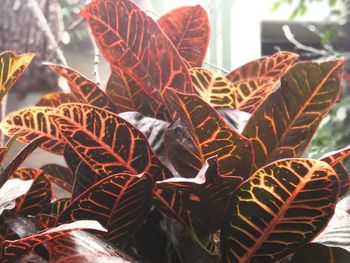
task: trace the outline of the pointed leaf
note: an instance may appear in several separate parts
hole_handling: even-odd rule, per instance
[[[95,173],[90,167],[90,166],[83,161],[81,161],[77,168],[75,173],[75,177],[72,194],[72,199],[74,199],[80,195],[82,193],[95,184],[100,180],[101,180],[101,176]]]
[[[81,159],[74,151],[69,145],[66,145],[64,149],[64,153],[63,154],[64,159],[72,174],[75,174],[76,172],[76,170],[81,161]]]
[[[15,204],[15,199],[25,194],[30,188],[32,184],[32,181],[24,181],[17,179],[9,179],[11,180],[7,180],[5,184],[0,188],[0,215],[2,214],[4,210],[11,209],[15,208],[16,202]]]
[[[16,199],[16,205],[14,209],[14,212],[21,215],[28,216],[28,215],[35,216],[41,213],[47,209],[50,205],[51,199],[51,187],[50,183],[43,172],[34,179],[32,184],[30,188],[26,194]]]
[[[320,243],[327,246],[335,246],[340,247],[349,251],[350,249],[350,245],[349,241],[350,237],[350,230],[349,232],[350,221],[349,204],[350,196],[348,195],[339,202],[337,204],[334,215],[330,221],[327,226],[313,241],[314,242]]]
[[[323,117],[327,114],[337,99],[340,91],[338,73],[344,62],[339,60],[319,64],[311,62],[299,63],[292,67],[281,80],[281,86],[264,101],[254,113],[248,122],[242,134],[252,140],[255,159],[255,164],[258,168],[272,161],[284,158],[298,157],[303,154]]]
[[[78,72],[70,68],[54,64],[47,64],[52,70],[62,77],[66,79],[71,89],[73,94],[81,101],[103,109],[109,110],[113,112],[116,111],[115,107],[111,102],[105,92],[100,89],[95,83],[89,80]]]
[[[251,116],[251,114],[241,111],[233,109],[219,109],[218,112],[229,126],[231,128],[241,134],[243,130]]]
[[[47,244],[48,249],[49,253],[49,263],[60,263],[75,262],[77,263],[84,262],[88,263],[93,262],[111,262],[126,263],[137,262],[133,259],[131,259],[122,252],[113,247],[103,239],[96,236],[90,233],[82,231],[76,231],[64,236],[50,240]]]
[[[57,154],[62,154],[65,144],[61,139],[61,135],[57,132],[56,127],[52,124],[50,122],[47,114],[53,110],[53,108],[47,107],[29,107],[10,114],[1,122],[0,126],[2,131],[8,136],[12,136],[16,134],[20,133],[17,138],[20,141],[24,143],[29,143],[39,137],[46,138],[46,142],[42,143],[39,147],[43,149]]]
[[[119,68],[128,74],[147,94],[158,102],[162,101],[161,94],[166,87],[173,87],[180,91],[188,93],[193,93],[192,89],[191,80],[186,65],[171,42],[164,34],[155,21],[129,0],[120,0],[116,1],[108,0],[98,0],[89,4],[81,11],[81,15],[87,20],[99,47],[106,60],[114,67]]]
[[[169,126],[169,123],[165,121],[149,117],[146,117],[136,112],[125,112],[117,115],[132,124],[136,129],[142,132],[147,139],[148,142],[153,151],[161,161],[169,167],[170,162],[167,157],[165,153],[164,140],[164,135],[166,130]]]
[[[108,231],[105,237],[114,244],[121,245],[127,241],[137,229],[144,220],[150,211],[151,205],[151,193],[153,185],[151,176],[148,174],[139,175],[117,174],[108,177],[100,181],[87,190],[70,203],[66,208],[59,216],[58,223],[69,222],[84,219],[98,220]]]
[[[250,143],[247,139],[228,127],[224,120],[220,117],[216,111],[196,95],[190,95],[177,92],[172,89],[167,89],[164,96],[169,107],[175,112],[177,112],[179,121],[181,121],[187,130],[189,138],[194,149],[190,149],[182,155],[182,160],[187,166],[192,167],[193,171],[198,171],[192,175],[197,174],[202,167],[206,159],[216,155],[218,156],[219,169],[221,174],[231,176],[235,175],[247,178],[250,172],[251,156],[251,152]],[[186,145],[182,146],[186,149]],[[180,163],[178,166],[184,165]]]
[[[43,166],[40,169],[46,172],[46,176],[49,180],[65,190],[69,192],[72,192],[72,190],[74,182],[74,176],[72,172],[71,172],[69,168],[56,164],[47,164]]]
[[[195,92],[206,102],[215,108],[223,108],[236,109],[250,113],[254,111],[259,104],[264,100],[266,96],[276,88],[276,83],[272,81],[261,78],[250,79],[234,82],[232,82],[222,75],[208,69],[200,68],[191,68],[190,71]]]
[[[3,244],[1,262],[14,262],[32,251],[33,251],[34,247],[48,241],[59,237],[64,236],[73,231],[87,229],[101,231],[106,231],[98,222],[89,220],[83,220],[68,224],[64,224],[59,226],[31,236],[12,241],[5,241]]]
[[[232,200],[222,227],[221,236],[222,262],[249,262],[255,260],[265,262],[275,262],[291,254],[298,248],[310,241],[326,226],[329,220],[333,215],[338,196],[338,182],[335,172],[327,163],[309,159],[288,159],[272,163],[260,169],[245,182],[235,194]]]
[[[126,73],[119,69],[112,67],[111,71],[111,75],[108,81],[106,89],[107,94],[111,100],[116,106],[116,112],[120,113],[127,111],[134,111],[142,113],[143,115],[164,120],[170,120],[171,118],[168,112],[163,104],[155,101],[154,99],[147,95],[147,93]]]
[[[42,97],[36,105],[36,106],[41,107],[51,107],[55,108],[65,103],[72,103],[77,102],[77,99],[70,93],[52,92]]]
[[[350,156],[350,146],[328,153],[325,155],[321,157],[321,160],[326,162],[330,164],[331,166],[340,163],[345,159]]]
[[[31,62],[35,55],[31,53],[21,55],[17,55],[11,51],[7,51],[0,53],[0,103],[3,98],[9,91],[18,78],[22,75]]]
[[[7,154],[11,149],[11,148],[17,139],[17,137],[20,135],[18,134],[15,135],[8,139],[8,141],[7,141],[5,146],[4,147],[0,147],[0,165],[1,165],[5,158]],[[1,123],[0,125],[1,127]]]
[[[280,51],[271,56],[258,59],[250,62],[236,69],[226,76],[232,82],[240,81],[248,79],[262,78],[273,81],[278,81],[279,78],[286,73],[292,64],[300,57],[296,54],[285,51]]]
[[[102,178],[106,176],[122,172],[137,174],[145,172],[151,173],[155,180],[160,180],[170,177],[170,171],[159,161],[150,148],[144,135],[127,122],[111,112],[88,105],[82,104],[66,104],[59,107],[56,112],[50,115],[50,117],[66,141],[83,160],[90,166],[92,170]]]
[[[337,151],[329,153],[322,157],[321,158],[320,160],[328,163],[336,172],[337,173],[340,185],[340,197],[342,197],[346,195],[350,190],[350,176],[345,166],[344,165],[343,160],[348,157],[349,157],[350,153],[350,147],[346,147]]]
[[[180,54],[192,67],[196,67],[201,66],[204,60],[209,43],[210,35],[210,26],[207,12],[199,5],[194,6],[186,6],[175,9],[164,15],[159,18],[158,21],[160,27],[169,38]]]
[[[221,176],[218,171],[217,157],[213,157],[208,159],[203,167],[195,178],[190,179],[178,177],[165,180],[157,183],[156,187],[166,191],[167,189],[185,192],[187,195],[179,195],[182,199],[185,209],[188,209],[195,218],[205,226],[206,226],[210,233],[214,233],[221,227],[222,220],[231,197],[238,186],[242,181],[242,177],[225,176]]]
[[[10,163],[1,174],[0,177],[0,188],[4,185],[11,175],[33,151],[46,140],[45,138],[38,138],[32,142],[24,147]]]

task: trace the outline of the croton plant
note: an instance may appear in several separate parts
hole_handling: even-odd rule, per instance
[[[129,0],[94,0],[83,8],[81,15],[88,23],[102,54],[110,65],[111,74],[105,90],[70,67],[52,64],[46,65],[69,82],[71,93],[52,93],[43,97],[35,107],[26,108],[10,114],[1,123],[1,131],[11,137],[1,151],[2,160],[14,140],[27,144],[3,170],[0,177],[1,245],[1,262],[45,260],[51,262],[289,262],[312,262],[308,255],[321,253],[335,262],[341,256],[348,257],[347,252],[310,242],[326,227],[334,212],[337,202],[349,192],[350,179],[342,160],[350,154],[350,148],[341,149],[318,160],[302,158],[317,128],[339,97],[341,91],[339,77],[343,64],[342,59],[319,63],[306,61],[295,63],[298,58],[296,54],[281,51],[271,56],[252,61],[226,75],[202,67],[209,41],[210,29],[207,12],[200,6],[187,6],[176,9],[155,20]],[[0,99],[4,96],[30,63],[34,54],[15,55],[12,51],[0,54]],[[52,163],[36,169],[20,167],[23,160],[38,147],[64,157],[67,166]]]

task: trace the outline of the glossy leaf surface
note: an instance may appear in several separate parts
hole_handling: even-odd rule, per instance
[[[233,83],[224,76],[208,69],[200,68],[191,68],[190,71],[195,92],[204,100],[209,104],[215,108],[223,108],[236,109],[250,113],[254,111],[259,104],[264,100],[266,96],[274,90],[276,86],[275,82],[261,78],[250,79],[239,81]]]
[[[18,168],[27,157],[38,147],[44,142],[47,140],[44,138],[39,138],[24,147],[12,160],[8,166],[4,169],[0,176],[0,188],[3,186],[10,177],[12,173],[18,169]]]
[[[2,214],[4,210],[12,209],[14,208],[16,204],[15,200],[19,197],[25,194],[30,188],[32,184],[32,181],[24,181],[17,179],[9,179],[11,180],[7,180],[5,184],[0,188],[0,215]]]
[[[93,82],[88,79],[78,72],[70,68],[54,64],[46,64],[59,75],[66,79],[71,89],[73,94],[81,101],[106,110],[115,111],[115,108],[107,96],[104,91],[103,91]]]
[[[72,194],[72,199],[74,199],[77,197],[86,190],[92,186],[100,180],[101,180],[101,176],[97,174],[93,171],[89,165],[88,165],[83,161],[81,161],[79,165],[77,167],[74,177],[75,177]]]
[[[43,166],[40,169],[46,172],[46,176],[49,180],[65,190],[69,192],[72,192],[72,190],[74,182],[74,176],[72,172],[71,172],[69,168],[56,164],[47,164]]]
[[[177,8],[162,16],[158,20],[159,25],[163,32],[167,35],[182,57],[189,63],[191,67],[196,67],[201,66],[204,60],[208,46],[210,37],[210,26],[207,12],[199,5],[194,6],[186,6]]]
[[[35,246],[42,244],[42,243],[59,237],[64,236],[73,231],[88,229],[100,231],[106,231],[98,222],[89,220],[83,220],[72,223],[59,226],[31,236],[12,241],[5,241],[3,244],[1,260],[3,262],[14,262],[33,250]]]
[[[346,147],[337,151],[329,153],[322,157],[320,160],[325,162],[327,163],[334,169],[338,176],[338,178],[340,185],[340,194],[339,192],[340,198],[344,196],[349,192],[350,188],[350,175],[348,171],[343,162],[350,154],[350,147]]]
[[[146,117],[141,114],[137,112],[126,112],[117,115],[124,119],[134,126],[137,129],[142,132],[147,139],[148,142],[153,151],[162,162],[167,165],[168,169],[170,163],[165,153],[164,140],[165,131],[166,131],[170,124],[168,122],[150,117]]]
[[[87,263],[107,262],[130,263],[136,261],[128,258],[125,254],[118,250],[114,248],[108,243],[105,240],[87,232],[81,231],[75,231],[67,235],[51,240],[47,242],[48,246],[49,256],[50,256],[49,261],[51,263],[80,263],[82,262]]]
[[[273,81],[277,81],[283,74],[287,72],[290,66],[300,57],[296,54],[285,51],[280,51],[271,56],[258,59],[250,62],[236,69],[227,75],[227,77],[230,81],[234,82],[249,79],[262,78]]]
[[[303,154],[323,117],[327,114],[337,99],[340,91],[338,75],[344,61],[338,61],[332,61],[319,64],[311,62],[299,63],[294,66],[282,77],[280,88],[268,97],[253,114],[243,131],[243,135],[251,139],[255,158],[255,164],[258,168],[272,161],[284,158],[298,157]],[[298,143],[294,143],[297,139]]]
[[[222,262],[248,262],[252,260],[273,262],[281,259],[292,253],[299,247],[312,240],[327,224],[333,214],[339,191],[337,178],[333,169],[327,163],[309,159],[288,159],[272,163],[260,169],[252,175],[250,179],[243,184],[232,199],[221,233]]]
[[[194,171],[193,176],[201,169],[206,159],[216,155],[218,156],[219,169],[221,174],[230,176],[234,175],[246,178],[250,171],[251,158],[250,143],[247,139],[228,127],[224,120],[220,117],[216,111],[196,95],[190,95],[177,92],[172,89],[167,89],[165,93],[165,97],[168,107],[178,114],[178,120],[187,128],[188,138],[193,149],[189,149],[187,145],[182,145],[182,153],[178,160],[182,162],[178,164],[173,163],[175,167],[185,165]],[[178,155],[178,152],[173,152],[173,154]]]
[[[190,179],[177,177],[165,180],[157,183],[157,187],[164,191],[169,190],[181,191],[186,194],[179,194],[178,197],[182,199],[182,203],[188,211],[212,233],[219,229],[224,215],[230,199],[237,187],[242,181],[242,177],[222,176],[218,173],[218,166],[216,157],[209,158],[203,167],[195,178]]]
[[[11,51],[8,51],[0,53],[0,103],[3,98],[9,91],[12,87],[15,82],[23,73],[31,62],[35,55],[31,53],[21,55],[17,55]]]
[[[26,216],[28,215],[35,216],[45,211],[50,205],[52,195],[51,192],[51,185],[43,172],[33,179],[33,182],[30,188],[26,194],[16,199],[16,205],[14,209],[14,213]]]
[[[40,145],[41,148],[50,152],[59,154],[63,153],[63,151],[65,144],[61,139],[60,135],[53,124],[51,124],[48,118],[48,113],[53,111],[53,108],[47,107],[29,107],[10,114],[1,122],[0,126],[2,131],[8,136],[13,136],[18,133],[17,139],[23,143],[27,143],[31,142],[37,138],[41,137],[45,137],[46,141]]]
[[[59,107],[55,113],[50,116],[51,118],[66,141],[75,151],[91,168],[95,173],[102,177],[122,172],[127,172],[133,174],[137,174],[145,172],[151,173],[155,180],[160,180],[169,177],[170,173],[166,167],[158,160],[150,148],[144,135],[127,122],[111,112],[100,109],[92,106],[81,104],[67,104]]]
[[[174,87],[178,90],[188,93],[192,93],[192,89],[191,80],[188,72],[187,67],[171,42],[164,34],[155,21],[129,0],[120,0],[116,1],[108,0],[98,0],[89,4],[81,11],[81,15],[87,20],[102,53],[107,61],[114,67],[119,68],[128,74],[147,94],[158,102],[162,102],[161,92],[167,87]]]
[[[97,220],[107,229],[106,238],[114,244],[121,245],[127,241],[145,219],[149,212],[151,207],[151,193],[153,185],[152,180],[149,174],[144,174],[139,176],[124,174],[116,174],[108,177],[100,181],[84,192],[69,204],[63,212],[59,216],[58,223],[69,222],[77,220],[86,219]]]
[[[116,106],[117,112],[119,113],[127,111],[135,111],[143,114],[143,115],[164,120],[169,120],[171,119],[169,114],[165,107],[162,103],[157,102],[152,98],[125,72],[121,70],[116,68],[112,68],[110,77],[107,84],[106,91],[111,100]]]

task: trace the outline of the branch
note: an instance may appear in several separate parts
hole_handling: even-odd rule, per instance
[[[91,42],[93,46],[94,58],[94,65],[93,74],[95,78],[95,82],[99,87],[101,84],[101,82],[99,74],[99,68],[98,68],[100,61],[100,53],[97,45],[94,38],[91,30],[90,27],[88,27],[89,35]]]
[[[282,28],[284,32],[286,38],[299,49],[319,55],[324,56],[330,55],[329,54],[326,50],[324,50],[316,49],[316,48],[309,46],[303,44],[296,39],[295,38],[288,25],[284,25]]]
[[[48,22],[39,5],[36,1],[37,0],[27,0],[28,2],[28,6],[31,8],[34,15],[37,19],[37,22],[38,26],[42,29],[45,34],[56,52],[58,58],[63,65],[67,66],[67,63],[62,51],[50,27]]]
[[[218,70],[225,74],[228,74],[229,72],[229,71],[218,66],[209,62],[209,61],[206,60],[202,63],[216,70]]]

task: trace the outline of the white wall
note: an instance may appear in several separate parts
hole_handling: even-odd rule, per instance
[[[272,11],[272,7],[276,0],[232,0],[233,4],[232,10],[231,25],[232,34],[231,41],[231,59],[232,69],[261,56],[260,44],[261,46],[260,25],[261,21],[265,20],[280,21],[288,21],[289,17],[299,0],[294,0],[293,5],[284,4],[276,11]],[[220,7],[222,0],[179,0],[175,1],[159,0],[147,0],[143,2],[142,7],[160,15],[163,13],[180,6],[200,4],[206,8],[209,12],[213,12],[218,5]],[[308,3],[308,10],[304,16],[295,19],[301,21],[321,21],[329,14],[328,0],[321,2]],[[216,38],[219,44],[221,40],[221,31],[216,32],[212,32],[212,38]],[[216,52],[220,55],[226,51],[220,50],[209,50],[209,52]],[[221,67],[219,58],[218,66]],[[222,8],[228,8],[224,6]]]

